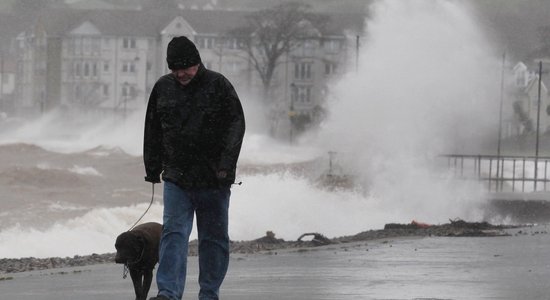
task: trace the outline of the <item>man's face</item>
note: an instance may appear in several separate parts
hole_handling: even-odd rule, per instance
[[[185,86],[186,85],[192,80],[198,71],[199,67],[199,64],[183,69],[178,69],[172,70],[172,73],[175,77],[181,84]]]

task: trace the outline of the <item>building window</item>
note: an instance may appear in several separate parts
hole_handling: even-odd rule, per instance
[[[195,39],[195,43],[198,49],[199,48],[204,48],[204,38],[200,37],[196,37]]]
[[[317,45],[318,45],[315,40],[303,40],[299,49],[298,50],[297,54],[301,56],[305,56],[309,57],[314,56]]]
[[[325,40],[323,44],[324,49],[328,52],[335,53],[340,51],[341,47],[341,42],[338,40]]]
[[[213,37],[197,37],[195,40],[195,42],[198,48],[201,49],[213,49],[215,44],[215,38]]]
[[[311,87],[307,86],[309,87],[299,87],[298,90],[298,101],[304,103],[310,103],[311,101]]]
[[[105,97],[109,97],[109,85],[107,84],[103,84],[102,93],[103,91],[103,96]]]
[[[304,80],[305,79],[311,79],[312,75],[311,71],[312,67],[312,63],[306,62],[302,62],[304,63],[299,63],[295,65],[295,78]]]
[[[131,98],[135,98],[136,94],[136,90],[135,86],[128,84],[125,83],[122,88],[122,97],[124,97],[128,99]]]
[[[337,64],[332,62],[326,62],[325,65],[325,75],[331,75],[336,73],[337,71]]]
[[[132,38],[123,38],[123,48],[126,49],[135,49],[136,47],[136,40]]]
[[[107,73],[108,71],[109,73],[110,67],[110,66],[108,62],[104,62],[103,67],[103,72]]]
[[[124,62],[122,65],[122,72],[125,73],[134,73],[136,72],[135,63],[133,62]]]
[[[226,49],[239,49],[239,42],[237,38],[227,38],[224,44]]]
[[[81,64],[78,62],[76,62],[75,65],[75,74],[78,78],[79,77],[82,75],[81,72]]]
[[[311,95],[312,87],[310,86],[295,86],[292,90],[291,94],[291,98],[294,103],[311,103]]]

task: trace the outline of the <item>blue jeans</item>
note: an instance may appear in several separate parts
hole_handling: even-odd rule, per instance
[[[192,230],[194,213],[196,214],[199,246],[199,283],[200,287],[199,300],[218,299],[219,290],[228,268],[229,258],[228,213],[230,193],[230,188],[194,189],[183,189],[170,182],[164,182],[164,192],[163,199],[164,203],[163,226],[159,256],[159,266],[157,272],[157,283],[160,295],[164,296],[171,300],[181,300],[184,291],[186,276],[189,236]]]

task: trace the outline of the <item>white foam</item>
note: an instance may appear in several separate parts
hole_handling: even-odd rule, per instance
[[[53,212],[66,211],[84,211],[89,210],[89,208],[82,206],[72,204],[65,202],[57,201],[48,205],[48,210]]]
[[[141,204],[127,207],[93,209],[81,217],[59,222],[45,228],[29,228],[17,223],[14,227],[3,229],[0,233],[0,257],[10,258],[15,257],[63,257],[68,256],[115,252],[114,243],[117,236],[129,228],[145,210],[148,204]],[[160,204],[155,203],[141,222],[162,220],[162,209]]]
[[[86,167],[75,165],[73,167],[69,169],[69,171],[80,175],[98,176],[102,176],[102,174],[94,168],[92,167]]]
[[[94,176],[102,176],[102,174],[93,167],[86,166],[72,165],[74,166],[70,168],[66,171],[77,174],[81,175]],[[42,162],[38,164],[37,163],[37,168],[41,170],[65,170],[64,168],[52,166],[51,163],[47,162]]]

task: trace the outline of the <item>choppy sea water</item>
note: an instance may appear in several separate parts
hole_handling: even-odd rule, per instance
[[[49,150],[35,144],[21,143],[7,143],[0,146],[0,258],[67,256],[114,252],[114,241],[117,235],[126,230],[145,212],[151,199],[154,203],[141,222],[162,222],[162,185],[155,185],[155,194],[152,198],[152,185],[143,181],[144,171],[141,156],[128,154],[121,148],[97,147],[69,152]],[[464,211],[439,199],[435,203],[428,199],[421,203],[416,200],[409,203],[393,202],[361,190],[351,189],[331,189],[319,184],[316,178],[329,167],[328,160],[317,152],[298,146],[277,152],[264,151],[263,140],[257,141],[251,138],[243,152],[237,179],[244,184],[233,187],[230,208],[230,235],[233,240],[250,240],[264,236],[266,231],[273,231],[279,239],[294,240],[305,232],[320,232],[329,238],[354,234],[371,229],[380,229],[387,223],[408,223],[415,219],[430,223],[441,223],[458,217],[474,222]],[[305,162],[314,166],[315,172],[305,173],[295,166]],[[292,149],[293,155],[287,155]],[[484,199],[477,199],[478,204]]]
[[[52,151],[30,144],[17,143],[0,145],[0,257],[41,257],[81,255],[114,251],[114,241],[117,235],[126,230],[145,212],[152,196],[151,184],[143,182],[144,171],[141,157],[128,154],[117,148],[97,148],[71,153],[63,153]],[[374,225],[364,222],[364,208],[370,205],[364,196],[353,191],[328,191],[314,186],[310,179],[283,170],[253,174],[240,174],[239,178],[244,185],[232,188],[232,200],[230,210],[231,237],[235,240],[245,240],[261,237],[269,230],[274,231],[280,238],[295,239],[305,232],[318,231],[330,236],[338,236],[361,231]],[[155,194],[151,208],[141,222],[162,221],[162,185],[155,185]],[[336,206],[342,213],[333,214]],[[382,223],[382,215],[377,221]]]

